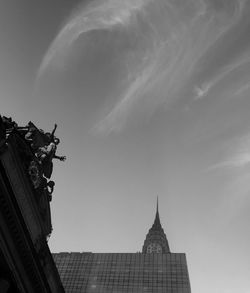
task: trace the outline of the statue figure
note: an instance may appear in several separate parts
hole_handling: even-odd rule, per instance
[[[52,194],[54,190],[55,182],[51,180],[49,182],[44,176],[41,181],[40,187],[41,189],[46,195],[49,201],[53,200],[52,199]]]
[[[47,182],[47,190],[49,201],[53,200],[52,199],[52,194],[54,190],[55,182],[54,181],[51,181]]]
[[[25,135],[25,139],[29,142],[33,150],[37,150],[38,148],[43,146],[49,144],[50,140],[50,138],[46,135],[42,129],[39,129],[30,121],[27,126],[27,130]]]
[[[50,142],[54,141],[55,137],[54,134],[57,128],[57,123],[56,125],[55,123],[54,128],[50,134],[49,132],[45,133],[45,134],[47,138]]]
[[[11,119],[13,118],[4,116],[2,117],[1,118],[6,130],[8,130],[16,128],[18,126],[16,122]]]
[[[1,116],[0,114],[0,138],[6,138],[6,133],[11,131],[12,130],[17,127],[17,123],[14,121],[13,121],[11,117]]]
[[[13,121],[11,117],[1,116],[0,114],[0,149],[4,146],[5,146],[7,139],[7,134],[8,134],[17,127],[17,123],[14,121]]]
[[[31,121],[28,124],[28,130],[26,134],[25,133],[25,138],[30,144],[42,166],[44,175],[45,177],[50,178],[53,170],[53,165],[52,161],[54,158],[63,161],[67,158],[64,156],[58,156],[56,155],[57,145],[59,144],[60,140],[54,136],[57,126],[57,124],[55,124],[54,128],[50,134],[49,132],[45,133],[42,129],[38,129]]]
[[[11,119],[4,116],[0,117],[0,148],[5,144],[7,140],[7,136],[14,131],[24,138],[31,148],[31,153],[36,157],[32,159],[29,165],[28,172],[34,187],[37,188],[40,186],[43,179],[47,180],[51,177],[53,169],[53,159],[58,159],[61,161],[65,161],[66,157],[56,155],[57,146],[61,141],[55,137],[55,132],[57,128],[57,124],[55,124],[53,129],[51,133],[47,132],[46,133],[41,129],[39,129],[30,121],[27,126],[22,127],[18,126],[16,122]],[[50,196],[53,191],[54,187],[54,181],[49,181],[46,185],[46,190]]]
[[[53,165],[52,160],[54,159],[58,159],[61,161],[65,161],[66,157],[64,156],[58,156],[56,155],[57,145],[58,145],[60,141],[58,138],[54,138],[54,141],[51,142],[47,145],[42,146],[38,148],[37,154],[37,158],[41,161],[43,169],[43,174],[44,172],[45,177],[50,178],[53,170]]]

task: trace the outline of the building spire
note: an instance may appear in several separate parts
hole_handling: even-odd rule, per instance
[[[159,202],[158,197],[157,195],[156,211],[155,218],[152,227],[150,228],[148,233],[144,242],[143,249],[142,248],[143,253],[148,253],[146,252],[151,251],[151,246],[160,246],[161,248],[162,253],[168,253],[170,252],[168,242],[165,234],[160,221],[159,212]]]
[[[160,222],[159,212],[158,201],[158,197],[157,195],[157,200],[156,213],[154,222],[152,228],[155,230],[163,230]]]

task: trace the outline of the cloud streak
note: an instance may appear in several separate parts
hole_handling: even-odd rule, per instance
[[[114,1],[111,0],[107,1],[92,1],[89,5],[80,7],[78,12],[74,13],[72,17],[68,20],[58,34],[44,57],[38,72],[38,78],[41,77],[49,66],[53,65],[53,61],[58,58],[57,54],[65,53],[69,53],[68,50],[81,35],[88,32],[98,30],[111,29],[115,26],[126,26],[130,23],[130,19],[137,11],[142,9],[144,5],[146,5],[149,0],[130,1]]]
[[[235,141],[230,140],[230,148],[228,148],[227,153],[227,158],[224,160],[210,167],[209,170],[210,171],[218,169],[230,169],[235,170],[235,168],[242,168],[249,167],[250,165],[250,134],[248,134]]]
[[[115,0],[107,1],[92,1],[89,5],[81,7],[65,24],[51,45],[43,60],[38,73],[38,80],[52,68],[54,69],[67,61],[71,53],[71,49],[79,38],[85,38],[88,34],[87,43],[91,38],[91,33],[97,31],[108,31],[114,34],[114,39],[110,41],[115,43],[116,37],[126,38],[127,52],[122,51],[118,57],[126,69],[126,75],[122,83],[126,85],[112,102],[108,113],[100,120],[95,129],[102,132],[120,131],[128,120],[129,116],[137,113],[141,108],[147,116],[160,106],[174,102],[187,103],[209,97],[209,93],[214,87],[218,87],[225,78],[242,63],[250,60],[249,48],[250,42],[246,42],[249,25],[248,17],[249,5],[245,0],[199,0],[181,0],[177,1],[167,0],[133,0],[127,1]]]

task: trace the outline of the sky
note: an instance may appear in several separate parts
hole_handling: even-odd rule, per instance
[[[69,0],[0,0],[0,90],[1,114],[12,117],[19,125],[25,125],[30,121],[46,131],[52,131],[55,122],[59,125],[56,134],[61,140],[57,155],[66,155],[66,162],[54,161],[53,179],[56,183],[51,204],[53,230],[49,243],[52,252],[73,251],[112,252],[134,252],[141,251],[144,239],[154,220],[157,195],[159,199],[160,219],[168,239],[171,251],[186,253],[192,289],[192,293],[250,293],[250,235],[249,231],[250,213],[250,40],[250,0],[91,0],[85,1]]]

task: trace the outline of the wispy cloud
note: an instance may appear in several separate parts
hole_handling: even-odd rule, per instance
[[[243,86],[236,90],[235,95],[239,96],[240,95],[244,93],[245,92],[250,89],[250,82],[243,85]]]
[[[240,168],[245,167],[250,165],[250,150],[249,152],[241,153],[236,154],[234,157],[226,159],[226,160],[219,163],[215,164],[207,169],[211,171],[212,170],[226,168]]]
[[[106,29],[111,29],[115,26],[127,26],[130,22],[130,18],[145,6],[151,0],[119,1],[107,0],[109,1],[93,1],[87,6],[83,5],[79,7],[78,11],[70,18],[62,28],[51,45],[44,57],[38,72],[38,79],[44,74],[46,69],[54,64],[53,61],[57,59],[61,54],[65,55],[70,48],[79,37],[81,35],[90,31]]]
[[[194,100],[198,100],[204,98],[207,94],[211,86],[211,84],[205,84],[200,87],[195,86],[194,90],[194,94],[195,94]]]
[[[250,134],[246,134],[240,138],[231,139],[227,144],[227,148],[225,144],[224,144],[222,153],[224,153],[224,159],[214,164],[207,168],[205,172],[216,175],[219,175],[221,187],[220,194],[218,198],[218,202],[220,213],[223,209],[224,220],[231,221],[234,216],[238,215],[239,211],[243,209],[250,204]]]
[[[120,131],[126,123],[128,115],[136,109],[144,108],[146,103],[150,113],[161,105],[180,100],[195,101],[209,96],[209,92],[225,78],[238,63],[249,58],[248,44],[242,44],[246,37],[248,24],[246,11],[250,9],[244,0],[232,1],[213,0],[201,1],[189,0],[183,1],[153,0],[109,0],[107,1],[93,1],[87,6],[82,6],[65,24],[51,45],[43,60],[38,73],[38,80],[50,69],[67,62],[67,58],[71,53],[70,49],[78,38],[89,32],[107,30],[113,33],[117,30],[126,37],[129,54],[120,53],[120,59],[127,71],[127,76],[122,82],[127,85],[118,95],[116,99],[112,99],[112,104],[106,116],[101,118],[95,129],[102,132]],[[115,42],[116,35],[114,33],[114,41],[111,37],[111,42]],[[242,52],[245,52],[242,60]]]
[[[249,134],[242,137],[236,141],[234,140],[230,142],[230,145],[227,150],[223,152],[227,154],[225,159],[220,162],[213,165],[209,167],[209,171],[217,169],[223,169],[225,168],[235,170],[235,168],[242,168],[249,167],[250,165],[250,134]]]

